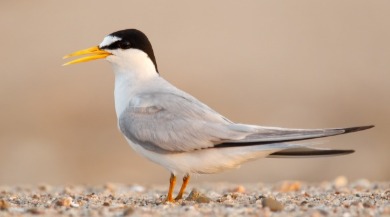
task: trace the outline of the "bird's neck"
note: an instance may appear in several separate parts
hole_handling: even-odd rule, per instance
[[[118,118],[126,108],[131,98],[135,95],[137,91],[143,88],[155,79],[158,79],[159,75],[156,71],[154,65],[151,60],[147,58],[143,58],[143,60],[139,61],[130,61],[123,64],[118,64],[112,63],[115,73],[115,89],[114,93],[115,97],[115,105],[116,113]]]

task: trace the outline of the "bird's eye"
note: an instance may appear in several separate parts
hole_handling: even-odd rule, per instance
[[[128,41],[120,41],[119,43],[119,47],[122,49],[127,49],[131,47],[131,43]]]

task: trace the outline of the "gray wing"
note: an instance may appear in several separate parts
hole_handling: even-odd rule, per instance
[[[136,144],[141,145],[145,148],[153,151],[164,152],[175,152],[190,151],[207,148],[218,147],[226,147],[256,145],[286,142],[331,136],[358,131],[374,127],[370,126],[347,128],[323,129],[292,129],[269,127],[265,127],[233,123],[191,96],[180,92],[176,93],[170,92],[156,92],[139,95],[132,100],[127,108],[121,115],[119,119],[119,125],[120,129],[125,136]]]
[[[140,95],[130,102],[128,107],[121,115],[119,119],[119,127],[122,132],[127,138],[137,144],[141,145],[145,148],[155,151],[167,151],[174,152],[188,151],[212,147],[216,144],[226,141],[244,139],[248,134],[248,132],[241,132],[235,129],[229,129],[233,123],[208,107],[191,96],[169,93],[157,92],[159,93],[148,93]]]

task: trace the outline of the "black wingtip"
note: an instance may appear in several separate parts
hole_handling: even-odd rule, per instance
[[[343,133],[349,133],[356,132],[369,129],[375,127],[374,125],[369,125],[365,126],[354,127],[346,128],[342,129],[346,132]]]

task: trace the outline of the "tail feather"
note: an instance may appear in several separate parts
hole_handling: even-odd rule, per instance
[[[343,155],[350,154],[356,152],[353,150],[345,150],[325,149],[314,148],[304,147],[298,147],[300,148],[295,148],[287,149],[275,152],[269,155],[268,158],[294,158],[311,157],[332,156]]]
[[[267,144],[280,143],[298,141],[326,137],[356,132],[372,128],[375,126],[373,125],[366,125],[368,126],[363,126],[344,128],[318,129],[311,130],[303,129],[295,129],[275,128],[271,128],[261,127],[258,132],[252,134],[243,139],[239,140],[233,140],[218,144],[213,147],[217,148],[221,148],[243,146],[263,145]]]

